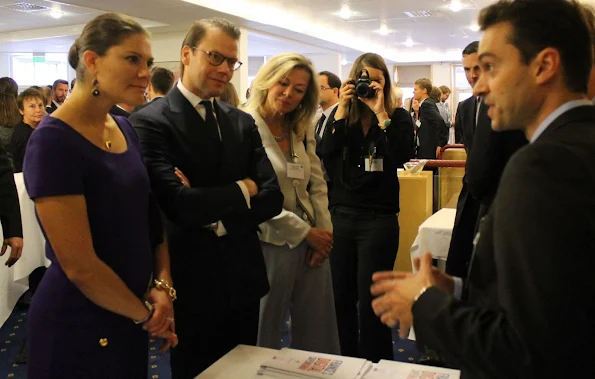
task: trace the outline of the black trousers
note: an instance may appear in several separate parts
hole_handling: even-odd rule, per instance
[[[189,379],[194,378],[239,344],[251,345],[255,346],[257,341],[260,300],[234,310],[222,302],[217,304],[205,303],[199,311],[195,310],[190,311],[174,305],[176,324],[176,330],[179,340],[178,346],[171,350],[171,361],[172,379]]]
[[[391,330],[374,314],[371,303],[373,299],[370,290],[373,272],[393,270],[399,243],[399,227],[397,215],[337,206],[331,210],[334,233],[334,247],[330,257],[338,327],[342,355],[360,357],[376,362],[381,359],[394,360]]]

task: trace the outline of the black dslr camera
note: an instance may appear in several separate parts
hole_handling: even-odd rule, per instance
[[[354,82],[355,86],[355,93],[358,97],[370,99],[376,97],[376,91],[370,87],[371,81],[369,78],[369,74],[367,70],[363,69],[361,73],[359,78]]]

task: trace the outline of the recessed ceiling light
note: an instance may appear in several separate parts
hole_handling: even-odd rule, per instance
[[[415,43],[414,42],[411,38],[409,38],[405,41],[404,45],[407,47],[413,47]]]
[[[351,10],[348,5],[343,5],[339,13],[338,13],[340,17],[344,19],[348,19],[352,17],[354,14]]]
[[[64,14],[64,13],[58,10],[51,10],[49,14],[52,18],[56,19],[60,19]]]
[[[462,10],[463,9],[463,5],[457,0],[452,0],[451,4],[449,6],[450,10],[454,12],[458,12]]]
[[[477,24],[473,24],[469,26],[469,29],[474,32],[478,32],[480,29],[479,25]]]
[[[376,32],[381,35],[386,36],[390,34],[395,32],[395,30],[393,30],[389,29],[385,23],[382,23],[379,29],[374,32]]]
[[[341,61],[341,65],[343,65],[343,66],[348,64],[349,63],[346,59],[342,59]]]

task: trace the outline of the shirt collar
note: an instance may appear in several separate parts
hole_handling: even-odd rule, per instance
[[[339,104],[339,102],[338,102],[328,107],[323,113],[327,119],[331,116],[330,115],[333,111]]]
[[[194,109],[195,108],[203,101],[206,100],[201,98],[187,89],[183,84],[181,79],[177,82],[177,87],[185,98],[190,102]],[[213,102],[213,98],[209,99],[210,100],[212,104]]]
[[[573,100],[566,103],[562,105],[555,110],[542,121],[535,131],[530,141],[532,143],[551,125],[553,121],[566,112],[578,107],[583,106],[593,106],[593,103],[591,101],[584,99],[578,100]]]

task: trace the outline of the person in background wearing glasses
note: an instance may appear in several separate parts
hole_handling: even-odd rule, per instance
[[[195,22],[183,40],[181,52],[181,80],[162,100],[131,115],[130,120],[138,133],[154,193],[164,215],[171,257],[171,271],[176,280],[178,300],[175,304],[176,328],[180,343],[171,355],[172,378],[177,379],[194,378],[238,344],[256,345],[257,340],[260,300],[269,290],[266,268],[257,232],[258,225],[278,215],[282,211],[283,199],[275,172],[264,150],[258,130],[252,117],[236,108],[217,100],[241,64],[237,58],[240,33],[238,28],[225,19],[210,18]]]

